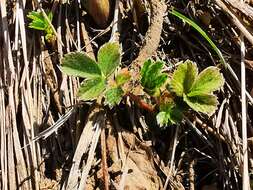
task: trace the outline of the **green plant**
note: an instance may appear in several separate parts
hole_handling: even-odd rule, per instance
[[[183,112],[189,110],[189,107],[195,111],[204,113],[209,115],[213,114],[218,104],[217,97],[212,93],[222,87],[224,83],[224,80],[222,75],[217,67],[209,67],[204,70],[198,75],[198,69],[195,63],[188,60],[179,65],[177,69],[175,70],[171,79],[168,83],[168,91],[163,93],[160,99],[159,112],[157,115],[157,120],[160,125],[165,125],[169,123],[174,124],[182,119]],[[144,89],[148,88],[147,92],[151,95],[157,94],[161,86],[165,84],[167,79],[162,72],[161,74],[162,66],[161,62],[152,63],[149,59],[144,65],[141,71],[141,83]],[[170,94],[170,96],[166,98],[163,94]]]
[[[111,77],[120,63],[120,50],[119,43],[114,42],[104,44],[99,50],[97,58],[97,62],[85,54],[80,52],[70,53],[64,56],[62,63],[61,70],[68,75],[85,78],[81,85],[79,90],[78,95],[84,101],[97,99],[98,97],[105,96],[105,103],[110,106],[114,106],[120,102],[122,97],[124,94],[122,87],[130,78],[129,74],[123,70],[116,76],[115,80],[112,80]]]
[[[174,71],[170,80],[167,73],[162,72],[165,63],[161,61],[153,61],[152,59],[148,59],[144,64],[140,72],[141,77],[139,82],[141,87],[152,99],[159,111],[157,114],[156,118],[159,125],[175,124],[181,121],[185,112],[191,109],[195,111],[209,115],[213,114],[217,107],[218,102],[216,96],[212,93],[221,88],[224,83],[223,77],[218,68],[212,66],[205,69],[199,73],[196,64],[188,60],[179,64],[178,68]],[[131,93],[131,89],[129,89],[128,84],[132,82],[130,74],[126,68],[122,69],[116,74],[115,72],[120,63],[120,51],[119,44],[115,42],[111,42],[103,45],[98,51],[97,62],[89,57],[85,54],[80,52],[66,54],[62,60],[61,70],[68,75],[85,78],[80,87],[78,95],[82,100],[95,100],[102,96],[105,100],[105,104],[112,107],[120,103],[123,96],[128,95],[131,97],[137,97],[137,95]],[[138,100],[138,98],[133,99]]]
[[[207,68],[198,74],[198,70],[196,64],[188,60],[181,64],[174,73],[170,85],[171,90],[179,97],[183,97],[183,101],[186,102],[189,107],[196,111],[204,113],[209,115],[213,114],[216,108],[218,103],[217,98],[213,93],[215,91],[221,88],[224,83],[224,79],[222,75],[217,67],[211,66]]]
[[[144,63],[142,70],[141,68],[141,84],[144,88],[144,91],[153,96],[159,96],[160,92],[160,88],[166,81],[168,77],[167,74],[163,73],[162,74],[162,69],[165,63],[161,61],[158,61],[154,62],[153,60],[149,59]]]
[[[47,20],[44,16],[42,12],[32,11],[26,16],[32,20],[29,24],[29,28],[32,28],[37,30],[44,31],[46,35],[45,34],[45,39],[48,41],[50,41],[54,39],[54,34],[49,22]],[[53,16],[52,12],[49,12],[47,15],[47,16],[51,23],[52,22]]]

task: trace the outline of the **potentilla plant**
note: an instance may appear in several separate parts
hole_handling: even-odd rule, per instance
[[[35,11],[31,11],[27,16],[31,21],[29,24],[29,28],[35,29],[36,30],[43,31],[45,34],[45,39],[49,42],[53,41],[55,38],[53,31],[53,30],[50,25],[51,21],[52,23],[53,16],[52,12],[48,12],[47,16],[50,23],[47,20],[44,16],[42,12]]]
[[[215,91],[220,89],[224,83],[224,79],[218,68],[211,66],[199,73],[196,64],[189,60],[181,63],[173,73],[171,79],[167,73],[162,72],[165,63],[162,61],[149,59],[145,61],[140,72],[140,79],[139,84],[147,96],[155,98],[155,107],[158,107],[156,118],[159,125],[164,126],[170,124],[175,124],[181,121],[184,113],[190,110],[192,110],[206,114],[210,116],[214,113],[217,107],[218,103],[217,97],[212,93]],[[97,60],[92,59],[84,53],[78,52],[66,54],[62,60],[61,70],[66,74],[72,76],[80,77],[84,78],[78,92],[78,97],[82,100],[86,101],[91,100],[104,100],[99,103],[112,107],[118,105],[124,96],[128,96],[133,90],[123,86],[132,86],[126,84],[131,82],[134,80],[126,67],[116,72],[116,68],[120,66],[121,53],[119,44],[115,42],[108,42],[101,47],[98,52]]]
[[[105,99],[105,104],[112,107],[120,103],[121,100],[125,93],[123,90],[123,86],[130,78],[129,72],[125,69],[120,70],[116,76],[114,76],[116,68],[120,65],[120,48],[118,43],[114,42],[110,42],[105,44],[99,49],[97,57],[97,61],[92,59],[84,53],[78,52],[74,53],[70,53],[64,56],[62,60],[62,64],[61,68],[64,73],[68,75],[73,76],[84,78],[84,80],[81,85],[79,89],[78,94],[79,98],[85,101],[89,100],[93,100],[101,98],[101,97]]]

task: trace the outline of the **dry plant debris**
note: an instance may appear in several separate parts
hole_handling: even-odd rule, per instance
[[[0,189],[6,190],[21,189],[27,190],[52,189],[183,189],[244,189],[253,188],[253,148],[252,144],[253,132],[252,122],[253,110],[252,99],[253,85],[252,81],[253,43],[253,10],[252,3],[236,0],[193,1],[137,0],[104,0],[103,6],[96,1],[84,0],[82,4],[77,1],[24,1],[20,0],[12,1],[2,0],[0,6],[0,159]],[[142,88],[136,88],[141,69],[148,57],[155,61],[161,60],[165,63],[161,72],[167,74],[171,78],[173,72],[180,68],[180,61],[193,60],[201,71],[210,66],[219,66],[225,80],[224,87],[216,93],[219,104],[212,116],[190,111],[183,115],[181,122],[161,127],[157,124],[155,114],[158,110],[154,96],[146,96]],[[136,81],[123,87],[132,89],[136,93],[128,94],[115,106],[101,106],[102,98],[98,101],[81,101],[77,98],[78,90],[82,83],[82,79],[66,76],[59,69],[65,54],[81,50],[95,60],[101,46],[109,41],[116,41],[122,49],[121,60],[115,72],[126,74],[127,70],[136,75]],[[190,26],[169,13],[172,7],[193,21],[204,30],[220,50],[226,62],[233,70],[228,70],[219,63],[219,58],[203,37]],[[33,20],[36,27],[29,28],[30,21],[28,14],[39,13]],[[113,76],[108,77],[108,83],[115,85]],[[163,94],[160,99],[169,100],[169,94]],[[36,18],[47,24],[34,21]],[[41,28],[41,32],[31,28]],[[52,40],[48,40],[47,31]],[[52,17],[48,13],[52,13]]]

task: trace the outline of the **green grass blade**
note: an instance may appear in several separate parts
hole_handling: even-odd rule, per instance
[[[227,65],[223,56],[221,52],[215,44],[206,33],[203,29],[199,27],[196,23],[182,14],[177,11],[173,9],[169,12],[173,15],[177,17],[183,21],[187,23],[194,28],[198,32],[206,39],[213,49],[217,54],[220,59],[220,61],[226,68],[227,66]]]

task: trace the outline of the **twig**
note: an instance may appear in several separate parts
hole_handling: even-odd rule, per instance
[[[197,117],[195,118],[197,123],[204,129],[211,133],[212,134],[220,140],[224,142],[227,142],[224,136],[223,136],[219,133],[218,133],[213,129],[206,124],[201,121],[201,120]]]
[[[244,2],[245,1],[231,0],[225,0],[226,3],[229,4],[230,7],[234,7],[232,8],[235,9],[239,11],[241,13],[246,17],[247,17],[253,21],[253,8],[249,5]]]
[[[133,61],[132,65],[134,66],[133,70],[138,70],[138,67],[142,66],[142,65],[146,59],[152,56],[155,52],[159,45],[162,29],[163,19],[167,7],[163,0],[149,0],[150,5],[151,9],[150,25],[148,30],[145,36],[144,42],[144,46],[141,49],[137,58]]]
[[[85,27],[84,23],[81,23],[81,32],[82,36],[86,49],[87,56],[88,54],[92,59],[96,59],[95,58],[94,52],[90,43],[89,42],[89,37]]]
[[[246,82],[245,63],[245,46],[243,34],[242,33],[240,37],[241,39],[241,80],[241,94],[242,118],[242,130],[243,150],[242,155],[243,153],[243,182],[242,186],[243,190],[249,190],[250,188],[249,181],[248,162],[248,154],[247,135],[247,120],[246,95]]]
[[[131,93],[126,94],[141,108],[150,112],[154,112],[154,107],[151,105],[147,103],[139,97]]]
[[[240,30],[249,41],[253,46],[253,37],[252,35],[242,23],[240,19],[236,16],[234,12],[227,7],[225,3],[221,0],[215,0],[216,4],[223,9],[223,11],[229,15],[232,19],[232,21]]]
[[[72,189],[77,188],[79,175],[79,170],[80,164],[82,160],[82,156],[88,151],[88,148],[94,136],[95,131],[93,128],[93,119],[91,118],[97,117],[98,112],[95,110],[93,110],[89,115],[88,121],[87,122],[81,134],[75,151],[74,156],[72,160],[72,165],[70,170],[68,179],[66,182],[66,189]]]
[[[76,1],[75,5],[76,3],[75,9],[76,7],[76,22],[77,28],[76,26],[77,32],[77,51],[80,51],[81,49],[80,33],[80,26],[79,11],[79,6],[80,2],[81,1],[77,0]]]
[[[178,135],[179,125],[176,126],[176,130],[175,132],[173,144],[172,153],[170,161],[170,165],[169,172],[167,175],[166,181],[164,185],[163,190],[166,190],[167,188],[171,173],[172,173],[172,170],[174,162],[175,155],[178,138]]]
[[[112,30],[111,34],[110,41],[119,41],[119,21],[118,23],[119,17],[119,0],[116,0],[115,5],[114,16]]]
[[[133,143],[130,148],[125,157],[123,161],[122,170],[121,168],[122,174],[121,179],[119,184],[119,188],[117,189],[121,190],[124,190],[125,183],[127,175],[128,169],[128,167],[127,162],[131,152],[133,148],[135,143]]]
[[[100,126],[103,125],[104,125],[104,114],[100,113],[100,115],[98,115],[98,118],[95,124],[94,123],[94,127],[96,130],[94,134],[94,136],[92,140],[91,145],[88,156],[86,164],[83,169],[81,177],[80,184],[78,190],[84,190],[86,186],[86,181],[90,170],[92,165],[92,162],[94,158],[95,154],[95,150],[97,146],[98,140],[101,132],[101,128],[105,126]]]
[[[28,147],[26,146],[30,146],[32,142],[37,141],[42,138],[45,139],[49,136],[55,132],[57,132],[57,131],[69,118],[75,110],[73,107],[72,109],[71,109],[65,114],[57,120],[57,122],[50,127],[43,131],[39,134],[33,139],[32,140],[29,144],[27,144],[23,147],[22,148],[22,149]]]
[[[194,169],[195,161],[196,160],[192,159],[189,165],[189,178],[190,188],[188,189],[192,190],[195,190],[195,173]]]
[[[109,176],[108,172],[107,157],[107,153],[106,142],[105,129],[105,125],[103,125],[100,138],[101,142],[101,147],[102,163],[102,167],[104,182],[104,188],[105,190],[109,190]]]

